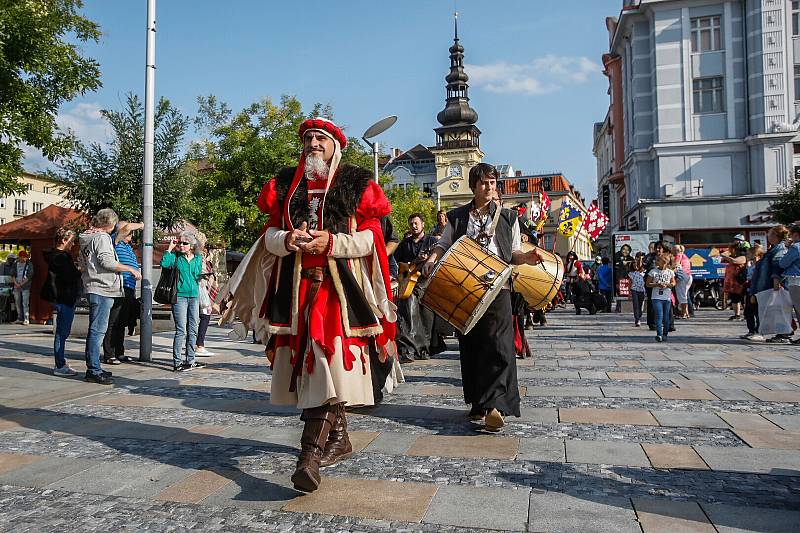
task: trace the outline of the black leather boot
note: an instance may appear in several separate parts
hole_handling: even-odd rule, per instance
[[[344,403],[340,403],[335,405],[336,418],[329,433],[320,462],[320,467],[325,467],[330,466],[341,460],[347,459],[352,456],[353,449],[347,433],[347,424]]]
[[[321,480],[319,472],[321,457],[331,428],[336,418],[336,406],[325,405],[315,408],[303,410],[301,418],[305,423],[301,439],[301,450],[295,472],[290,478],[296,489],[307,492],[312,492],[318,488]]]

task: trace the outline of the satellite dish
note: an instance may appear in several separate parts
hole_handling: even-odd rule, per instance
[[[378,135],[390,128],[397,120],[397,116],[391,115],[377,122],[368,128],[363,135],[362,138],[369,139]]]

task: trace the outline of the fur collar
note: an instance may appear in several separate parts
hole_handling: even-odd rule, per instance
[[[329,189],[324,206],[324,229],[335,232],[346,232],[348,227],[348,218],[354,215],[364,192],[372,178],[372,172],[363,168],[343,163],[338,169],[333,183]],[[285,205],[287,195],[291,195],[288,211],[290,215],[292,224],[297,227],[309,218],[308,192],[306,179],[302,177],[294,191],[290,191],[296,167],[286,167],[275,176],[277,199],[281,206]]]

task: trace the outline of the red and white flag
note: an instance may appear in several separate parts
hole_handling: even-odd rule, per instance
[[[607,225],[609,220],[608,216],[601,211],[595,202],[593,202],[589,209],[583,222],[583,226],[587,231],[587,233],[591,240],[596,240],[599,235],[603,232]]]

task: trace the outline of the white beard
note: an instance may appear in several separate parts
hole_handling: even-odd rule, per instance
[[[315,154],[310,154],[306,156],[304,170],[306,178],[310,179],[315,177],[320,178],[328,178],[329,168],[326,162],[321,158]]]

